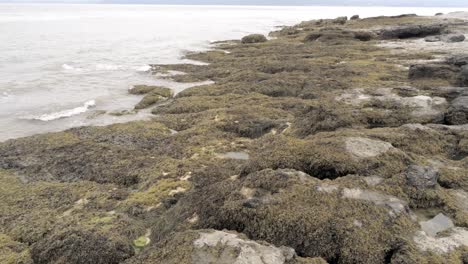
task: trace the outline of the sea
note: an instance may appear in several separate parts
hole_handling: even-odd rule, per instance
[[[142,111],[136,114],[118,116],[110,114],[132,109],[142,96],[128,95],[128,89],[137,84],[162,85],[180,91],[190,86],[203,84],[180,84],[150,73],[150,64],[200,63],[184,59],[184,54],[212,49],[215,41],[240,38],[245,35],[253,33],[265,34],[282,26],[295,24],[306,20],[357,15],[364,17],[413,13],[420,15],[433,15],[439,12],[468,11],[460,8],[385,7],[289,6],[187,6],[174,5],[46,4],[0,4],[0,141],[43,133],[66,130],[73,127],[93,125],[98,126],[150,118],[150,111]]]

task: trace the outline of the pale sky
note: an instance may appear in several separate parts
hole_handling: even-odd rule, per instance
[[[120,3],[135,4],[139,3],[152,4],[214,4],[218,5],[223,4],[246,5],[361,5],[365,6],[372,5],[395,6],[427,6],[444,7],[448,6],[455,7],[468,7],[468,0],[390,0],[313,0],[0,0],[0,2],[20,3],[28,2],[32,3],[49,2],[72,3]]]

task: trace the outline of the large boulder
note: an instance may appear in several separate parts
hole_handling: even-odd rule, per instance
[[[260,34],[253,34],[246,36],[242,38],[241,42],[244,44],[248,44],[259,43],[266,42],[267,40],[267,39],[264,35]]]
[[[420,38],[432,35],[438,35],[444,32],[446,28],[446,26],[442,24],[430,24],[426,25],[412,25],[398,26],[385,28],[380,30],[379,34],[382,39],[397,39],[416,38]]]

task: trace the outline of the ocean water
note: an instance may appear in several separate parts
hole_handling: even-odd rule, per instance
[[[139,119],[149,118],[150,114],[144,111],[137,114],[118,117],[100,113],[131,109],[142,97],[128,95],[127,90],[135,84],[163,84],[180,91],[188,86],[162,80],[148,72],[150,64],[191,62],[181,59],[187,51],[201,51],[209,49],[212,41],[238,38],[251,33],[266,33],[281,25],[290,25],[306,20],[358,14],[362,17],[416,13],[420,15],[432,15],[438,12],[450,12],[464,9],[430,8],[341,7],[281,7],[229,6],[168,6],[146,5],[71,5],[31,4],[0,4],[0,141],[35,134],[62,130],[73,127],[87,125],[102,125]]]

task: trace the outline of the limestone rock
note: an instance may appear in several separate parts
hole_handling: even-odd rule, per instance
[[[358,159],[362,159],[375,157],[380,155],[388,151],[394,147],[390,143],[377,140],[367,139],[369,138],[355,137],[351,137],[346,140],[346,150]]]

